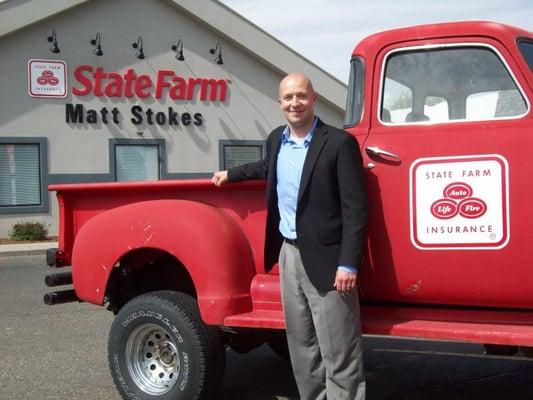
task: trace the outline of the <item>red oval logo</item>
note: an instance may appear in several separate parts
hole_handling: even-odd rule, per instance
[[[49,84],[53,86],[59,84],[59,79],[55,77],[52,71],[48,70],[44,70],[41,75],[41,76],[37,78],[37,83],[41,85],[44,85]]]
[[[471,186],[465,183],[461,182],[455,182],[448,185],[444,188],[443,193],[444,197],[449,198],[455,200],[461,200],[471,196],[473,193]]]
[[[487,211],[487,207],[484,201],[478,198],[470,198],[462,201],[459,205],[459,211],[460,215],[466,218],[477,218],[483,215]]]
[[[441,199],[434,202],[431,206],[431,212],[436,218],[443,219],[448,219],[453,218],[456,214],[457,216],[458,208],[454,201],[447,199]]]

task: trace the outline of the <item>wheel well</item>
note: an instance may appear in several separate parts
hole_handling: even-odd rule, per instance
[[[162,250],[147,248],[130,251],[122,257],[110,276],[106,291],[106,300],[109,309],[116,314],[129,300],[141,294],[159,290],[171,290],[185,293],[197,299],[196,290],[192,278],[183,264],[172,255]]]

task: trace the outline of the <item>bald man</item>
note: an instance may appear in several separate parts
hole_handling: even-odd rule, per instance
[[[364,187],[361,157],[357,141],[346,132],[323,123],[313,112],[317,98],[310,80],[301,73],[291,73],[282,80],[279,87],[279,104],[288,124],[277,128],[267,138],[266,159],[215,173],[211,181],[216,185],[251,179],[267,179],[267,214],[265,248],[265,268],[268,272],[279,259],[281,288],[291,362],[300,395],[302,400],[349,400],[365,398],[365,381],[363,371],[360,315],[357,291],[357,269],[360,265],[367,214],[366,195]]]

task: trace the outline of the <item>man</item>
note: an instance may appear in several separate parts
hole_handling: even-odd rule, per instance
[[[290,357],[299,392],[302,400],[326,399],[330,400],[361,399],[365,398],[365,383],[362,364],[361,332],[357,291],[357,268],[360,264],[367,215],[361,156],[357,142],[352,136],[341,130],[325,124],[313,114],[317,98],[310,80],[301,73],[291,73],[281,81],[279,89],[279,102],[288,124],[274,130],[268,137],[266,159],[215,173],[211,181],[216,185],[250,179],[267,179],[267,216],[265,254],[265,269],[269,271],[279,258],[281,287]]]

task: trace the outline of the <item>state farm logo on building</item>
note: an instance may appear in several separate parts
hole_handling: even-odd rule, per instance
[[[67,71],[66,63],[62,61],[52,60],[34,60],[36,59],[28,61],[28,91],[30,96],[35,97],[51,97],[64,98],[67,94],[66,69]]]
[[[458,214],[463,217],[472,219],[481,217],[486,212],[487,208],[486,203],[481,199],[472,197],[473,191],[471,187],[467,183],[461,182],[455,182],[446,186],[443,191],[444,198],[442,198],[434,202],[431,206],[431,212],[436,218],[443,219],[449,219],[454,217]]]
[[[417,160],[411,165],[410,182],[411,240],[416,247],[422,249],[497,249],[505,246],[509,239],[508,184],[508,165],[506,159],[498,155],[485,155],[481,156],[471,156],[427,158]]]

